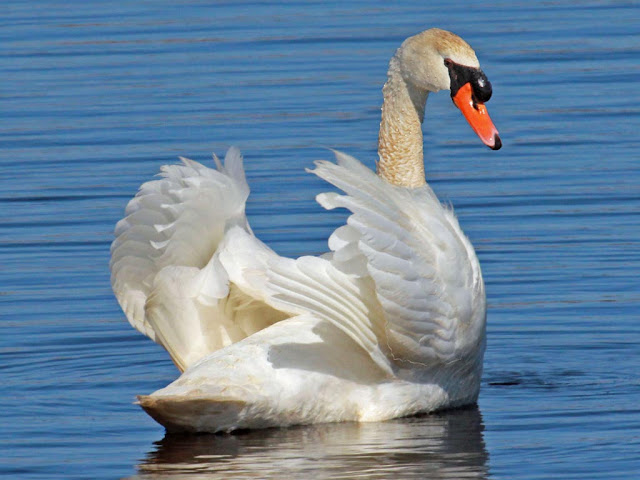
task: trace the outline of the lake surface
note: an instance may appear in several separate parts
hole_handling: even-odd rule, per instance
[[[632,479],[640,472],[640,115],[640,5],[636,2],[597,1],[395,2],[228,2],[73,2],[5,0],[0,7],[0,135],[2,178],[0,182],[0,475],[10,478],[363,478]],[[499,153],[482,146],[445,93],[430,96],[425,125],[427,179],[443,201],[452,203],[482,263],[488,298],[488,347],[478,408],[375,424],[320,425],[223,436],[165,437],[164,430],[132,403],[136,394],[151,393],[178,376],[166,352],[131,328],[110,291],[108,264],[113,228],[139,185],[180,154],[202,161],[234,144],[242,149],[252,194],[247,211],[257,236],[288,257],[324,252],[328,234],[346,218],[344,212],[325,212],[313,199],[326,185],[303,170],[335,147],[374,166],[381,97],[388,60],[404,38],[432,26],[453,30],[472,44],[495,90],[488,107],[505,144]]]

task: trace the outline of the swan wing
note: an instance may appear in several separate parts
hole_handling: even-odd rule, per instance
[[[371,280],[348,274],[335,267],[330,260],[319,257],[304,256],[295,260],[282,257],[274,258],[269,264],[265,288],[269,295],[269,303],[278,309],[302,315],[309,314],[326,321],[338,327],[367,352],[375,364],[386,374],[391,374],[392,370],[387,352],[384,328],[384,316],[376,299]]]
[[[252,237],[245,215],[245,203],[249,193],[242,164],[242,157],[238,149],[232,147],[226,155],[224,167],[216,157],[217,170],[183,157],[182,164],[161,167],[160,179],[145,183],[126,207],[125,216],[116,226],[110,265],[112,287],[121,306],[132,326],[166,348],[181,371],[206,354],[236,341],[262,328],[280,314],[232,282],[220,259],[221,249],[228,231],[236,226]],[[256,310],[264,315],[252,315]],[[253,316],[253,324],[247,320]]]
[[[355,266],[353,275],[363,275],[358,265],[365,263],[367,272],[374,283],[375,295],[384,312],[381,328],[385,329],[390,355],[396,360],[428,365],[437,362],[446,362],[475,347],[484,326],[485,309],[484,288],[478,262],[472,247],[462,232],[454,215],[449,209],[443,208],[435,195],[428,186],[412,189],[395,187],[380,178],[352,157],[336,152],[337,164],[322,161],[316,163],[315,174],[344,191],[346,195],[334,193],[320,194],[316,200],[327,209],[342,207],[352,211],[347,227],[336,230],[330,241],[334,259],[346,258]],[[336,266],[348,270],[349,266],[338,262]]]

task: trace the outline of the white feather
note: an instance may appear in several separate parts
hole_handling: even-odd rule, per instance
[[[248,191],[239,151],[232,148],[216,171],[191,160],[161,169],[162,179],[145,183],[126,209],[127,216],[116,227],[111,266],[113,288],[131,324],[165,347],[178,367],[186,373],[174,384],[140,401],[146,409],[169,427],[176,421],[185,429],[217,430],[239,426],[260,426],[335,419],[381,419],[468,401],[477,395],[478,376],[477,357],[482,348],[484,325],[484,292],[477,259],[451,212],[441,206],[428,186],[412,190],[391,186],[353,158],[336,152],[338,164],[319,162],[313,172],[345,192],[318,194],[318,202],[327,209],[345,208],[351,211],[347,224],[336,229],[328,240],[332,254],[294,260],[280,257],[252,234],[243,211]],[[341,400],[340,407],[321,406],[319,389],[326,389]],[[457,390],[462,378],[470,387]],[[286,401],[283,392],[290,391],[292,402]],[[316,345],[322,345],[321,353],[312,354]],[[448,384],[447,375],[457,380]]]
[[[242,291],[230,285],[229,278],[218,257],[226,230],[237,225],[247,225],[244,208],[249,191],[242,167],[242,157],[237,149],[230,150],[220,171],[208,168],[195,161],[182,158],[183,165],[162,166],[160,179],[145,183],[126,208],[126,217],[117,224],[111,251],[112,287],[129,321],[137,329],[165,347],[176,364],[183,370],[206,354],[238,340],[284,317],[262,302],[263,315],[252,323],[243,312],[229,308],[229,303],[245,305],[254,314],[260,309],[259,302],[242,299]]]
[[[327,208],[344,207],[352,211],[347,224],[359,233],[358,249],[366,257],[368,271],[376,286],[375,293],[384,311],[389,345],[395,359],[427,365],[451,359],[457,353],[463,353],[468,344],[457,341],[476,311],[479,318],[475,322],[484,323],[484,296],[476,294],[483,288],[473,283],[482,281],[476,257],[469,257],[470,244],[459,228],[451,212],[441,206],[428,186],[411,190],[394,187],[371,173],[365,173],[357,161],[342,154],[338,158],[339,165],[318,161],[314,173],[348,193],[348,196],[326,195],[319,198],[320,203]],[[463,315],[451,305],[465,306]],[[438,333],[443,331],[460,332],[458,336],[449,333],[443,336]],[[345,242],[338,242],[338,252],[346,248]]]

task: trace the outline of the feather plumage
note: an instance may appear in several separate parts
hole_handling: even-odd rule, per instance
[[[351,212],[346,224],[336,229],[329,239],[330,251],[320,257],[282,258],[253,235],[245,215],[245,204],[249,191],[238,149],[230,149],[223,164],[214,156],[215,169],[182,157],[182,164],[161,167],[160,179],[145,183],[127,206],[124,219],[117,224],[111,259],[112,287],[131,325],[165,347],[183,374],[169,386],[139,400],[143,408],[170,430],[210,431],[346,420],[370,421],[474,403],[479,391],[485,340],[485,294],[479,264],[470,242],[463,234],[451,209],[443,207],[424,180],[421,126],[427,94],[450,86],[449,67],[479,69],[475,53],[462,39],[448,32],[433,28],[406,40],[391,60],[385,87],[379,141],[377,175],[352,157],[336,152],[336,163],[317,162],[314,173],[342,191],[319,194],[316,199],[325,209],[344,208]],[[470,100],[456,94],[454,100],[469,120],[482,122],[483,142],[496,150],[501,144],[487,115],[468,110]]]

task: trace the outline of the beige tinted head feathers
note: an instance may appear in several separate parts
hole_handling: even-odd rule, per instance
[[[444,63],[444,59],[450,59],[459,64],[474,68],[479,68],[479,63],[474,51],[462,38],[450,32],[436,28],[433,28],[406,39],[396,53],[403,78],[417,87],[433,92],[450,89],[450,83],[449,73]]]

